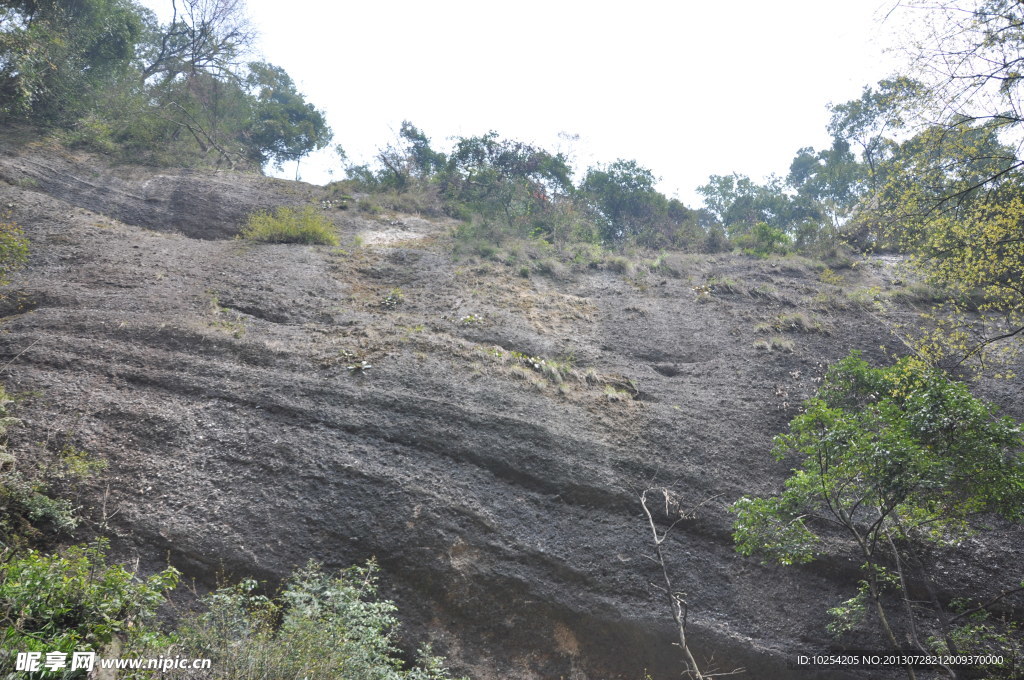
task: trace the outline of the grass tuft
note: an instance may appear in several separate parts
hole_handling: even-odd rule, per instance
[[[239,237],[255,241],[270,243],[286,243],[317,244],[339,246],[339,240],[332,224],[311,205],[300,208],[278,207],[272,215],[264,210],[250,215],[247,225],[242,231]]]

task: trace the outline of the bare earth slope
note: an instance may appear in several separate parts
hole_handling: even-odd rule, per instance
[[[858,347],[875,359],[901,348],[868,305],[851,303],[802,262],[675,256],[660,270],[627,274],[597,269],[527,279],[501,264],[452,261],[446,223],[399,215],[371,219],[333,211],[347,245],[334,248],[254,244],[232,239],[250,209],[321,199],[320,188],[250,176],[112,169],[50,150],[10,144],[0,148],[0,202],[32,239],[32,261],[4,302],[0,354],[9,390],[27,395],[19,407],[25,442],[62,432],[110,465],[94,489],[94,520],[109,527],[118,549],[155,569],[165,558],[209,586],[220,571],[276,580],[312,557],[334,568],[376,557],[406,622],[406,645],[427,641],[476,678],[604,678],[679,677],[669,610],[650,583],[659,577],[637,498],[642,488],[668,485],[701,511],[678,527],[667,545],[678,587],[689,594],[691,637],[702,659],[713,654],[720,668],[747,667],[754,678],[843,677],[791,669],[796,654],[836,648],[824,631],[824,610],[852,594],[855,566],[840,559],[787,569],[764,567],[733,553],[726,505],[742,494],[776,491],[788,470],[766,456],[771,436],[783,429],[828,363]],[[949,589],[976,582],[983,593],[1013,582],[1011,550],[985,546],[970,557],[948,554]],[[884,271],[845,272],[853,287],[885,283]],[[801,333],[778,320],[799,310],[812,324]],[[758,350],[754,342],[775,335],[793,346]]]

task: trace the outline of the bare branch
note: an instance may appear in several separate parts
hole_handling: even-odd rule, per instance
[[[706,680],[710,678],[744,672],[742,668],[720,673],[705,673],[701,671],[688,645],[686,632],[688,615],[688,605],[685,599],[685,593],[677,592],[673,587],[662,549],[662,545],[666,539],[669,532],[682,520],[692,516],[695,510],[714,498],[709,498],[687,511],[682,511],[667,487],[645,489],[641,494],[640,500],[651,530],[657,556],[657,562],[660,566],[665,584],[664,588],[655,586],[667,595],[671,611],[678,630],[679,638],[679,646],[682,652],[686,668],[685,676],[697,680]],[[676,516],[675,520],[660,535],[652,513],[648,505],[648,496],[650,492],[661,493],[664,504],[665,514],[669,517]]]

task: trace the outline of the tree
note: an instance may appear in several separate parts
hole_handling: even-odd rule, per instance
[[[831,227],[838,227],[847,219],[859,202],[863,192],[863,169],[852,152],[849,143],[836,138],[830,148],[819,151],[809,147],[800,149],[791,164],[786,184],[797,192],[797,201],[803,200],[805,204],[804,212],[808,214],[815,213],[814,217],[826,217]]]
[[[261,165],[269,161],[280,167],[283,162],[298,159],[313,151],[326,147],[331,142],[332,134],[323,114],[303,98],[288,75],[282,68],[261,62],[249,63],[249,71],[246,82],[254,96],[251,119],[244,135],[251,152],[259,161]]]
[[[221,77],[234,77],[243,63],[243,58],[255,41],[256,34],[245,15],[244,0],[171,0],[172,20],[165,26],[159,26],[150,12],[147,16],[149,37],[140,56],[142,61],[140,72],[143,83],[155,75],[161,75],[164,80],[173,80],[178,77],[194,78],[202,72]]]
[[[847,151],[858,148],[864,165],[863,174],[866,178],[868,190],[873,191],[879,189],[884,179],[881,167],[885,160],[891,157],[897,145],[893,138],[907,127],[914,107],[924,93],[924,86],[919,82],[905,76],[880,80],[876,88],[865,86],[860,98],[841,104],[830,106],[832,116],[828,128],[835,144],[846,143]]]
[[[534,226],[532,217],[544,210],[555,196],[566,194],[572,190],[571,171],[564,156],[515,140],[502,140],[497,132],[491,131],[482,136],[457,139],[441,177],[441,191],[450,200],[473,207],[488,219],[503,218],[507,224],[517,223]]]
[[[954,366],[972,357],[986,360],[994,349],[1015,354],[1021,343],[998,342],[1024,335],[1024,288],[1019,283],[1024,272],[1024,230],[1019,198],[1024,181],[1024,165],[1019,140],[1023,119],[1021,66],[1024,62],[1024,4],[1011,0],[941,0],[937,2],[910,1],[902,4],[920,31],[911,52],[917,80],[899,79],[902,85],[889,87],[879,106],[844,110],[844,131],[878,129],[892,121],[907,126],[902,143],[891,140],[883,145],[893,153],[878,166],[871,209],[864,212],[865,223],[873,225],[876,241],[887,240],[914,254],[914,262],[928,280],[953,291],[937,331],[925,334],[924,349],[933,360]]]
[[[0,3],[0,115],[31,116],[35,122],[67,123],[89,108],[90,96],[117,72],[128,67],[142,33],[142,22],[131,0],[80,0],[76,2],[60,2],[56,0],[7,0]]]
[[[426,134],[406,119],[402,122],[399,134],[399,145],[390,144],[378,152],[377,159],[384,168],[375,174],[365,167],[352,168],[356,174],[362,173],[362,181],[377,185],[394,188],[400,191],[407,189],[414,180],[425,180],[437,174],[445,168],[447,160],[444,154],[433,150]]]
[[[798,225],[806,221],[816,221],[822,218],[817,206],[807,201],[792,197],[785,192],[783,184],[777,177],[770,177],[766,183],[759,185],[746,176],[735,173],[731,175],[711,175],[707,184],[696,189],[704,198],[706,208],[715,215],[730,237],[734,238],[748,232],[760,223],[787,232],[791,231]]]
[[[818,554],[850,545],[836,537],[830,526],[852,540],[863,576],[857,595],[831,611],[838,617],[831,627],[837,634],[853,626],[871,605],[891,647],[899,648],[898,637],[886,607],[888,594],[897,594],[906,611],[907,633],[919,649],[926,650],[921,627],[927,618],[911,600],[906,585],[911,575],[929,584],[931,612],[940,623],[938,634],[954,654],[957,649],[946,626],[949,616],[934,587],[922,552],[929,543],[953,543],[977,526],[972,521],[983,512],[996,513],[1016,522],[1024,519],[1024,441],[1019,423],[996,417],[994,406],[972,396],[966,387],[914,358],[903,359],[888,368],[872,368],[856,352],[831,367],[817,396],[804,404],[804,412],[791,421],[788,433],[776,437],[772,452],[776,459],[794,461],[796,465],[781,494],[765,498],[743,497],[732,506],[737,551],[787,565],[809,562]]]
[[[655,189],[656,180],[652,171],[639,165],[636,161],[620,159],[608,165],[590,168],[579,188],[602,218],[602,237],[609,242],[621,241],[629,236],[639,234],[657,220],[667,215],[668,202],[664,195]]]

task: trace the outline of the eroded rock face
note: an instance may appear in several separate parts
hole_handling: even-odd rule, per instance
[[[129,167],[110,168],[64,152],[24,153],[9,143],[0,142],[0,182],[34,190],[58,199],[64,204],[104,215],[129,225],[165,232],[173,232],[200,239],[232,238],[245,223],[250,213],[282,205],[297,205],[308,197],[298,184],[229,171],[199,173],[187,170],[157,172]]]
[[[364,238],[365,249],[258,245],[232,240],[248,201],[259,195],[267,207],[318,191],[306,186],[279,192],[278,181],[218,174],[113,176],[112,169],[74,180],[61,159],[22,151],[0,158],[0,199],[32,238],[32,261],[9,297],[0,345],[9,390],[28,395],[19,407],[22,446],[58,431],[110,464],[92,491],[95,501],[108,488],[107,523],[120,551],[155,569],[166,558],[208,586],[219,572],[278,580],[311,558],[337,568],[376,557],[406,622],[407,645],[427,641],[476,678],[603,678],[678,677],[680,669],[669,610],[651,582],[660,579],[638,498],[647,486],[669,486],[689,507],[703,503],[695,519],[680,523],[666,545],[677,587],[688,594],[691,639],[701,658],[713,654],[720,668],[748,667],[755,678],[816,677],[789,667],[797,653],[829,650],[824,610],[852,594],[856,566],[839,559],[798,568],[768,568],[734,554],[726,505],[742,494],[777,491],[788,470],[766,456],[771,436],[783,429],[828,363],[857,347],[874,356],[899,345],[874,318],[851,308],[840,313],[806,307],[817,286],[809,270],[732,257],[686,259],[675,275],[578,271],[561,280],[519,277],[501,265],[451,261],[442,225],[399,217],[385,224],[339,216],[343,233],[409,230],[409,240]],[[984,592],[1014,580],[1012,543],[987,547],[985,560],[948,554],[949,589],[987,580]],[[755,324],[805,306],[827,332],[792,334],[793,352],[757,350]],[[735,279],[748,290],[695,294],[694,285],[710,277]],[[399,287],[400,303],[384,302]]]

